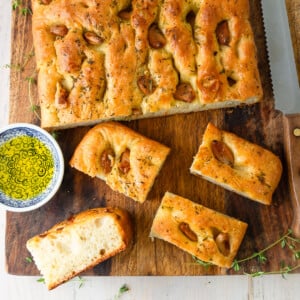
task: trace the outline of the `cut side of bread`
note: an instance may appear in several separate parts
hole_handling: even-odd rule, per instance
[[[260,146],[250,142],[232,133],[221,130],[209,123],[204,133],[202,142],[194,159],[190,170],[192,174],[201,176],[205,179],[250,199],[259,202],[263,204],[270,205],[272,201],[272,196],[279,183],[282,173],[282,164],[278,156]]]
[[[199,259],[206,262],[222,267],[230,268],[239,248],[245,234],[248,225],[243,222],[193,202],[190,200],[174,194],[166,192],[157,211],[151,228],[150,237],[154,238],[158,238],[170,243],[187,252]]]
[[[70,279],[82,272],[93,267],[98,264],[122,251],[128,246],[132,238],[132,226],[129,214],[125,211],[118,208],[95,208],[80,213],[54,226],[45,232],[33,237],[27,241],[26,245],[33,258],[36,265],[44,278],[46,286],[50,290]]]
[[[237,0],[217,1],[213,0],[191,1],[158,0],[148,1],[140,0],[132,1],[98,0],[91,1],[65,0],[48,1],[32,0],[32,29],[38,75],[38,89],[41,111],[41,126],[45,128],[59,129],[94,124],[104,121],[115,120],[129,120],[237,106],[243,104],[252,104],[262,99],[262,89],[258,69],[254,37],[249,19],[249,0]]]
[[[169,148],[155,141],[145,137],[129,128],[117,122],[100,123],[88,131],[76,148],[74,153],[70,161],[70,165],[80,171],[92,177],[97,177],[105,181],[108,186],[113,190],[123,194],[138,202],[143,203],[152,187],[156,178],[159,173],[170,150]]]

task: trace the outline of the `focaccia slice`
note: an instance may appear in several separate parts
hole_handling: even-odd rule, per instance
[[[200,205],[180,196],[167,192],[164,196],[154,218],[150,234],[150,237],[158,238],[168,242],[191,254],[200,260],[214,264],[218,266],[227,268],[231,267],[233,260],[236,255],[245,234],[248,224]]]
[[[46,231],[31,238],[27,241],[26,246],[33,258],[35,263],[43,276],[46,285],[49,290],[53,289],[64,282],[74,277],[85,270],[89,269],[126,249],[132,239],[133,231],[132,221],[128,212],[122,209],[114,207],[102,207],[87,210],[77,214],[55,225]]]
[[[279,158],[275,154],[232,133],[221,130],[209,123],[203,136],[202,142],[194,159],[190,170],[192,174],[201,176],[206,179],[227,189],[237,193],[243,196],[267,205],[270,205],[272,201],[272,196],[280,180],[282,172],[282,164]]]
[[[262,91],[257,64],[255,41],[249,18],[249,0],[229,0],[225,1],[205,0],[201,1],[157,0],[151,1],[137,0],[133,1],[97,0],[33,0],[32,30],[38,74],[38,89],[41,111],[41,127],[59,129],[85,125],[90,125],[109,120],[127,120],[235,106],[254,103],[262,99]]]
[[[170,150],[169,148],[140,134],[117,122],[107,122],[98,125],[89,130],[75,150],[74,154],[70,161],[70,165],[80,171],[92,177],[97,177],[103,180],[115,191],[117,191],[141,203],[145,201],[150,190]]]

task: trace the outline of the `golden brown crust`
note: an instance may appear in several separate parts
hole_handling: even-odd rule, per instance
[[[51,278],[47,278],[46,284],[48,289],[51,290],[81,273],[96,266],[96,265],[126,249],[129,244],[132,240],[133,232],[133,227],[131,218],[128,212],[122,209],[114,207],[104,207],[100,208],[94,208],[77,214],[55,225],[47,231],[33,237],[27,241],[26,245],[28,249],[32,254],[35,260],[35,252],[39,247],[43,239],[56,240],[59,236],[61,232],[67,232],[67,234],[72,235],[72,230],[79,226],[84,227],[87,222],[91,220],[102,219],[100,218],[108,217],[112,218],[114,224],[117,228],[118,234],[121,240],[121,244],[119,248],[111,252],[99,253],[98,258],[94,258],[92,263],[85,267],[76,267],[73,272],[67,271],[65,277],[58,277],[54,280]],[[69,255],[74,255],[70,251]],[[64,261],[59,263],[63,265]]]
[[[220,130],[210,123],[209,123],[203,136],[202,142],[197,153],[194,158],[191,168],[191,173],[202,176],[206,179],[222,186],[227,189],[231,190],[248,198],[262,203],[267,205],[271,204],[272,199],[272,195],[280,180],[282,172],[282,165],[280,159],[274,154],[258,145],[249,142],[239,137],[232,133]],[[214,152],[214,145],[215,141],[221,142],[218,150],[220,157]]]
[[[243,222],[210,209],[179,196],[167,192],[164,196],[154,219],[151,230],[150,237],[159,238],[171,243],[201,260],[212,263],[221,267],[231,268],[233,260],[236,255],[247,228],[247,224]]]
[[[198,61],[201,66],[198,70],[197,84],[202,93],[203,100],[206,104],[212,101],[222,101],[222,99],[239,99],[244,100],[258,95],[262,96],[262,91],[257,66],[256,51],[253,34],[249,20],[249,5],[248,1],[223,1],[221,2],[205,0],[201,2],[200,10],[202,11],[200,16],[198,33],[197,34],[201,43],[198,54]],[[227,27],[227,35],[224,27]]]
[[[75,224],[85,223],[89,219],[96,218],[100,218],[105,216],[109,216],[113,218],[120,234],[122,240],[124,244],[122,249],[118,252],[125,250],[124,249],[128,246],[132,239],[133,233],[131,217],[127,211],[117,207],[97,207],[99,208],[94,208],[84,211],[72,216],[65,220],[55,225],[50,229],[41,234],[34,237],[32,239],[37,241],[40,237],[44,237],[51,233],[55,234],[59,231],[66,227],[72,226]],[[109,257],[103,256],[102,255],[101,262]],[[97,264],[101,261],[99,261],[95,264]]]
[[[64,128],[92,124],[105,120],[124,120],[232,106],[260,101],[262,92],[257,66],[256,53],[253,35],[249,21],[249,9],[248,0],[231,0],[220,3],[210,0],[191,2],[186,2],[179,0],[153,1],[135,0],[131,1],[97,0],[93,1],[85,0],[57,0],[44,4],[39,0],[33,0],[32,30],[38,71],[38,87],[42,118],[42,127],[51,128]],[[58,86],[65,91],[63,105],[57,105],[56,97]]]
[[[89,130],[75,150],[74,154],[70,161],[71,166],[93,177],[98,177],[105,181],[112,189],[121,193],[141,203],[145,201],[150,190],[170,150],[169,148],[159,143],[141,135],[123,125],[116,122],[107,122],[98,125]]]

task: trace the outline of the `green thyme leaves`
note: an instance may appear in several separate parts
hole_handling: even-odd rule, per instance
[[[285,275],[294,271],[300,268],[300,239],[294,237],[292,230],[289,229],[286,233],[274,242],[269,245],[263,249],[257,252],[255,252],[251,255],[245,258],[237,260],[237,259],[234,260],[231,267],[235,272],[239,272],[242,268],[242,264],[253,259],[257,260],[258,264],[261,266],[268,262],[267,251],[276,246],[280,245],[281,248],[290,252],[295,263],[294,265],[288,265],[283,261],[281,261],[278,270],[272,271],[266,271],[260,270],[250,273],[244,273],[252,277],[256,277],[261,276],[268,274],[280,274],[284,277]],[[193,257],[197,264],[207,267],[213,264],[206,262],[204,262],[195,257]]]

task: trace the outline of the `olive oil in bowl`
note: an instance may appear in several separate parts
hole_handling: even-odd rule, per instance
[[[0,131],[0,203],[4,205],[8,210],[19,211],[26,211],[39,207],[52,198],[60,185],[62,180],[64,169],[64,163],[61,151],[55,139],[47,132],[37,126],[29,124],[14,124],[5,129]]]

